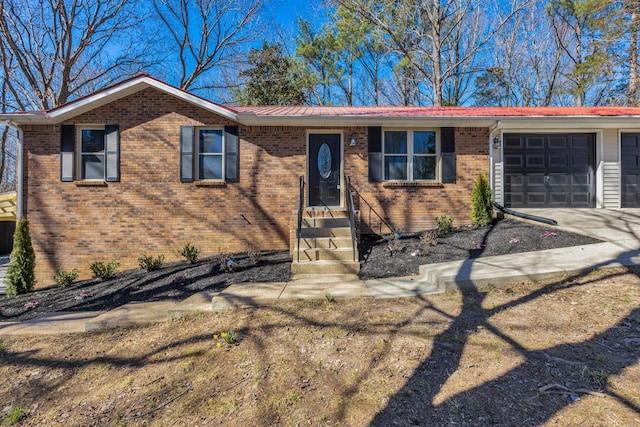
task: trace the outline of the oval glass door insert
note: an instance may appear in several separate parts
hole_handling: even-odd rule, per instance
[[[320,176],[324,179],[328,179],[331,173],[332,157],[331,150],[327,143],[322,143],[318,150],[318,169]]]

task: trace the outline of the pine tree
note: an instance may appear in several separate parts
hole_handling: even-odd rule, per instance
[[[10,259],[11,259],[6,276],[6,291],[7,295],[14,295],[23,294],[33,289],[35,282],[35,254],[32,245],[29,229],[29,222],[25,217],[18,222],[14,236],[13,248]]]
[[[492,193],[486,174],[480,174],[477,178],[472,191],[472,208],[471,217],[474,223],[480,226],[485,226],[492,222],[493,214]]]

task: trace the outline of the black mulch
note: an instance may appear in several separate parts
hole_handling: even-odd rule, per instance
[[[234,272],[223,271],[215,258],[206,259],[192,265],[185,262],[177,262],[168,264],[158,271],[148,272],[138,269],[117,273],[112,279],[105,281],[94,279],[78,282],[66,287],[51,286],[23,295],[11,297],[0,295],[0,321],[22,321],[56,311],[86,311],[109,310],[133,301],[182,300],[199,291],[219,291],[234,283],[288,281],[291,274],[291,257],[287,251],[264,253],[260,261],[256,262],[244,254],[236,254],[232,259],[238,264]],[[503,220],[487,227],[465,227],[454,229],[450,234],[438,236],[436,246],[426,246],[420,243],[420,233],[406,235],[395,241],[392,236],[363,236],[361,244],[361,265],[360,278],[366,279],[402,276],[417,274],[419,265],[487,256],[501,255],[596,243],[600,242],[592,238],[559,231],[550,226],[541,226],[515,220]]]

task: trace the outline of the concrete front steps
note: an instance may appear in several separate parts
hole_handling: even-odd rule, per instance
[[[338,210],[306,210],[303,215],[301,234],[299,244],[296,237],[297,221],[297,212],[294,216],[295,222],[291,235],[292,242],[291,246],[293,259],[292,266],[292,273],[309,275],[314,274],[357,274],[360,267],[357,240],[354,248],[348,216],[346,211]]]

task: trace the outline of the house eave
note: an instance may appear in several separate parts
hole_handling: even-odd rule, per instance
[[[300,126],[304,127],[313,126],[385,126],[389,127],[404,126],[449,127],[491,127],[501,121],[500,128],[504,130],[516,130],[520,128],[552,130],[559,130],[570,127],[575,128],[595,129],[616,128],[640,128],[640,116],[525,116],[411,116],[335,115],[282,116],[274,115],[257,115],[253,113],[242,112],[238,114],[238,123],[249,126]]]
[[[108,104],[117,100],[134,94],[144,89],[151,88],[161,91],[203,109],[231,120],[237,122],[237,114],[233,111],[177,88],[145,75],[139,75],[128,80],[89,95],[48,111],[30,112],[24,112],[0,114],[0,121],[10,120],[18,125],[39,124],[43,125],[60,123]]]
[[[369,126],[382,126],[389,127],[412,126],[439,127],[489,127],[495,123],[496,118],[473,117],[449,117],[385,116],[330,115],[312,116],[261,116],[250,113],[238,113],[238,122],[247,126],[285,126],[308,127],[331,127],[342,126],[346,127]]]

